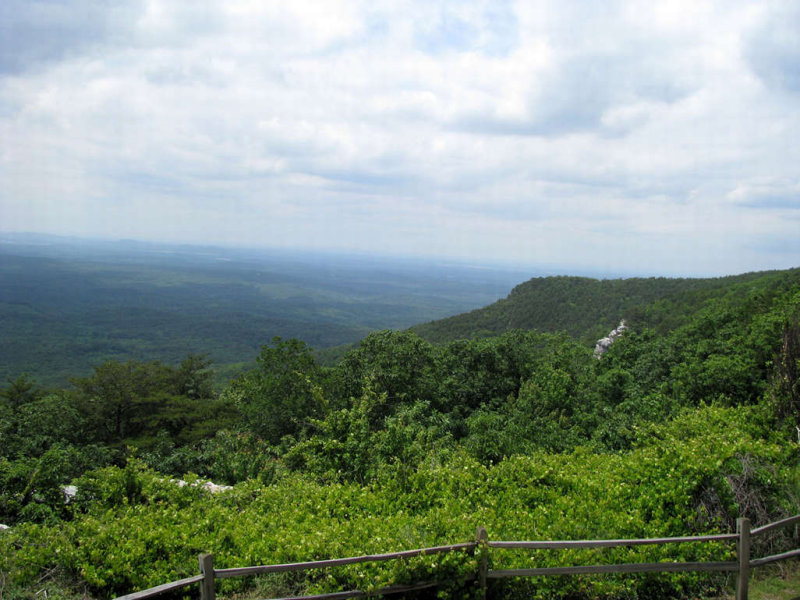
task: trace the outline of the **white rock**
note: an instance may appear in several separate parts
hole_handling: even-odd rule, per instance
[[[209,481],[202,483],[197,482],[190,484],[183,480],[174,480],[173,478],[172,482],[176,483],[179,487],[183,487],[187,485],[191,485],[193,487],[201,487],[206,490],[213,494],[216,493],[226,491],[233,489],[233,486],[223,485],[219,485]]]
[[[594,351],[594,356],[599,359],[608,349],[615,340],[628,330],[628,326],[623,318],[618,327],[611,331],[608,336],[597,341]]]
[[[209,481],[203,484],[204,489],[208,490],[211,494],[233,489],[233,486],[223,485],[219,485]]]
[[[66,485],[61,487],[65,505],[69,503],[74,499],[77,494],[78,490],[76,486],[72,485]]]

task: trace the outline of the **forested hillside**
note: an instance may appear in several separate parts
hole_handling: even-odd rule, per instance
[[[11,528],[0,533],[0,572],[8,598],[32,598],[43,589],[50,595],[108,597],[196,573],[198,552],[213,552],[217,568],[307,560],[400,550],[470,540],[479,524],[487,527],[493,539],[553,539],[666,537],[732,531],[737,517],[747,516],[756,526],[800,511],[800,466],[796,427],[800,422],[800,285],[798,269],[713,280],[626,280],[606,282],[568,278],[534,280],[518,287],[508,299],[478,314],[503,314],[515,324],[527,319],[564,324],[562,312],[579,315],[584,328],[556,327],[570,333],[514,329],[490,336],[488,327],[471,328],[465,338],[434,344],[411,331],[371,332],[334,367],[321,367],[304,341],[276,338],[261,348],[255,368],[232,381],[218,395],[210,384],[213,364],[194,354],[174,366],[150,361],[110,361],[63,389],[44,389],[23,376],[5,386],[0,404],[0,520]],[[717,594],[729,584],[721,575],[679,574],[513,579],[488,589],[492,598],[683,598]],[[474,557],[460,553],[440,562],[430,557],[395,565],[356,565],[308,575],[222,582],[221,595],[250,591],[259,598],[350,589],[435,578],[454,580],[475,569]],[[601,553],[577,549],[529,554],[510,550],[497,559],[503,568],[557,565],[578,561],[730,560],[734,549],[721,544],[622,548]],[[608,332],[624,316],[631,326],[600,359],[593,357],[593,339]],[[234,487],[213,495],[201,487],[176,485],[177,476],[189,481],[205,478]],[[800,541],[790,531],[787,537],[770,537],[755,552],[778,551]],[[440,592],[447,598],[468,598],[471,590],[454,584]],[[74,484],[77,494],[65,504],[62,485]]]
[[[486,307],[440,320],[414,326],[412,330],[425,339],[437,343],[497,335],[515,329],[537,330],[547,332],[564,332],[588,342],[606,334],[609,326],[624,318],[638,330],[649,328],[661,333],[665,333],[684,323],[709,299],[735,294],[745,294],[758,287],[775,285],[785,289],[800,282],[800,268],[787,271],[764,272],[709,279],[649,278],[607,279],[600,280],[581,277],[547,277],[535,278],[515,287],[508,296]]]

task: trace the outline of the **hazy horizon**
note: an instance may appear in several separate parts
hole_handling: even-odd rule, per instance
[[[56,246],[74,244],[80,248],[95,245],[106,245],[122,247],[133,245],[139,250],[150,247],[150,252],[182,251],[187,252],[206,251],[243,253],[252,256],[277,256],[287,259],[323,259],[333,262],[338,259],[349,260],[361,260],[379,264],[384,263],[396,266],[404,265],[410,267],[425,265],[438,268],[456,267],[460,270],[488,270],[502,273],[519,275],[518,284],[535,277],[560,276],[579,276],[603,279],[638,277],[697,278],[711,278],[745,274],[747,271],[686,274],[679,272],[654,271],[608,270],[600,269],[587,265],[571,265],[541,264],[494,260],[471,260],[467,258],[429,255],[411,255],[374,253],[364,250],[353,250],[306,248],[299,247],[287,248],[229,243],[184,243],[167,241],[129,238],[91,237],[33,232],[12,232],[0,230],[0,245]],[[767,269],[754,269],[758,271],[784,270],[800,267],[799,264],[783,268]],[[41,240],[38,244],[33,242],[36,238]],[[13,241],[7,238],[16,238],[20,241]]]

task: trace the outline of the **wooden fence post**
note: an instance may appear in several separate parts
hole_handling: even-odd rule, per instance
[[[199,564],[201,573],[204,577],[201,583],[201,591],[200,596],[201,600],[215,600],[215,587],[213,561],[213,554],[199,554]]]
[[[488,534],[485,527],[479,526],[476,531],[476,538],[477,548],[479,555],[479,565],[478,578],[479,598],[486,599],[488,566]]]
[[[737,546],[738,562],[738,575],[737,579],[735,600],[748,600],[748,583],[750,567],[750,521],[746,518],[739,518],[737,521],[737,532],[739,537]]]

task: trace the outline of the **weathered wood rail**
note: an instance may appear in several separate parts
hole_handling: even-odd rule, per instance
[[[752,539],[763,534],[800,523],[800,515],[796,515],[752,530],[748,519],[737,519],[737,533],[699,536],[633,539],[538,541],[490,541],[485,527],[478,527],[475,541],[464,543],[372,555],[295,563],[214,569],[212,554],[201,554],[199,558],[200,574],[119,597],[116,600],[142,600],[200,583],[200,600],[215,600],[215,579],[326,568],[368,562],[378,562],[460,550],[473,552],[480,551],[478,572],[462,579],[462,584],[472,580],[485,597],[488,580],[515,577],[561,576],[593,574],[617,574],[655,572],[690,572],[712,571],[737,573],[736,600],[747,600],[749,575],[752,568],[800,556],[800,548],[765,557],[753,559],[750,553]],[[642,545],[659,545],[710,542],[736,542],[736,561],[633,563],[565,566],[521,569],[489,569],[488,561],[490,549],[537,549],[602,548]],[[335,600],[402,593],[440,586],[445,581],[426,581],[407,585],[395,585],[371,591],[353,590],[309,596],[299,596],[275,600]]]

